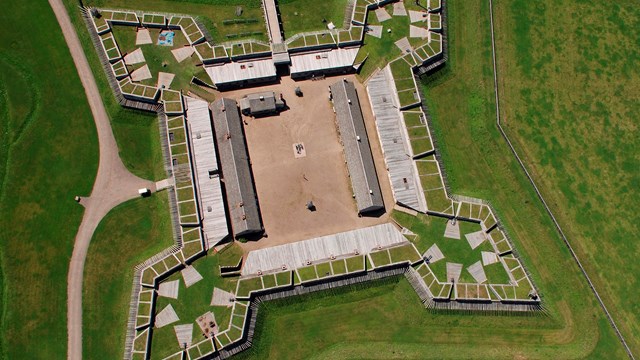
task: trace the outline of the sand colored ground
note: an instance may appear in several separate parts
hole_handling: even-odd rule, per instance
[[[276,116],[257,118],[245,117],[245,130],[260,207],[267,237],[242,245],[245,251],[253,250],[374,225],[388,221],[388,213],[372,217],[358,217],[353,196],[331,103],[328,98],[328,86],[342,78],[336,77],[315,81],[295,82],[286,77],[279,84],[259,88],[245,89],[219,94],[223,96],[238,99],[246,94],[268,90],[282,93],[289,109]],[[365,91],[353,76],[346,77],[356,83],[387,211],[393,208],[393,199],[378,140],[374,121]],[[294,143],[303,143],[306,151],[306,157],[295,158]],[[305,205],[311,199],[318,210],[312,212],[307,210]],[[296,98],[294,91],[296,86],[300,87],[305,96]]]

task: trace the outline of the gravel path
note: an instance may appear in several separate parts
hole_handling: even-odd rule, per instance
[[[103,104],[94,78],[78,37],[67,12],[61,0],[48,0],[60,25],[86,94],[94,119],[98,135],[100,156],[97,176],[90,197],[81,199],[81,203],[86,209],[76,237],[68,275],[68,312],[67,316],[68,326],[68,359],[82,359],[82,292],[84,263],[92,236],[101,219],[113,208],[123,202],[138,196],[137,189],[146,187],[155,192],[155,183],[134,176],[127,170],[120,159],[117,145],[110,125],[110,121]]]

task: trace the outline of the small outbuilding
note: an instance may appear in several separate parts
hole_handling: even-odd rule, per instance
[[[247,95],[241,98],[239,102],[241,111],[244,115],[257,117],[261,116],[274,115],[285,109],[285,104],[280,93],[276,93],[272,91],[267,91]]]

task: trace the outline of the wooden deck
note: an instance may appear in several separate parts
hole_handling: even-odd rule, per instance
[[[226,217],[226,212],[219,174],[217,155],[214,145],[214,138],[209,110],[207,102],[189,97],[185,97],[187,108],[186,115],[192,147],[191,151],[194,161],[193,166],[195,170],[199,200],[201,208],[203,231],[208,247],[212,247],[225,238],[229,233]]]
[[[260,270],[264,273],[274,270],[281,270],[283,265],[288,269],[293,269],[307,265],[307,261],[313,262],[329,259],[333,256],[337,258],[348,255],[353,255],[357,250],[359,254],[367,254],[378,247],[387,247],[391,245],[408,242],[402,234],[394,225],[388,223],[374,226],[288,244],[252,251],[248,253],[241,275],[256,275]]]
[[[392,187],[394,199],[399,204],[421,212],[426,212],[426,202],[419,179],[417,169],[410,154],[410,146],[407,138],[403,133],[403,123],[398,104],[394,104],[395,98],[390,71],[383,70],[368,81],[367,90],[372,108],[376,121],[376,125],[383,151],[385,161]]]

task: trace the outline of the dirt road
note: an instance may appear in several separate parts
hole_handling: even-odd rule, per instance
[[[68,348],[67,359],[82,359],[82,292],[84,263],[92,236],[101,219],[113,208],[123,202],[138,196],[137,189],[146,187],[155,192],[155,183],[137,177],[130,173],[123,164],[119,156],[118,148],[110,125],[110,121],[101,98],[94,78],[76,32],[61,0],[48,0],[60,25],[86,94],[92,112],[98,135],[100,156],[97,176],[90,197],[83,198],[81,203],[86,209],[76,237],[68,275]]]

